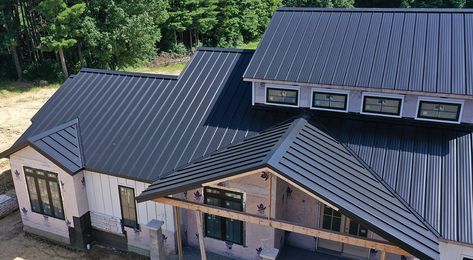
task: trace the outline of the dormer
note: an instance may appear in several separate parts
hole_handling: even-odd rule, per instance
[[[436,9],[320,9],[282,8],[277,10],[269,26],[244,75],[244,80],[253,82],[253,105],[259,105],[306,108],[343,113],[356,113],[369,116],[403,118],[440,123],[462,123],[473,124],[473,10],[465,9],[454,10]]]

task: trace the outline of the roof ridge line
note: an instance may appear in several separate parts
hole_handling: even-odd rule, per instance
[[[305,125],[308,121],[306,114],[305,113],[297,116],[297,118],[294,118],[292,124],[280,138],[279,140],[268,154],[263,160],[267,165],[273,166],[273,163],[278,161],[283,156],[287,149],[293,142],[294,139]]]
[[[79,71],[82,72],[93,73],[104,74],[115,75],[124,76],[131,76],[144,77],[155,78],[173,80],[177,80],[179,76],[175,75],[162,74],[154,73],[134,72],[121,71],[115,70],[98,69],[92,68],[83,68]]]
[[[417,219],[421,221],[422,224],[438,238],[440,238],[440,234],[431,226],[431,224],[426,221],[414,208],[410,206],[408,202],[401,196],[388,184],[380,177],[378,173],[374,170],[356,153],[348,146],[344,143],[340,141],[336,137],[325,125],[314,119],[312,121],[316,122],[318,126],[324,130],[328,134],[337,142],[341,145],[368,171],[397,199],[401,202],[401,204],[405,206]]]

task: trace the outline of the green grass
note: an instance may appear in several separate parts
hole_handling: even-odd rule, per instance
[[[260,40],[257,40],[243,44],[239,45],[238,48],[245,49],[250,49],[254,50],[258,47],[259,41]]]
[[[134,72],[151,73],[162,74],[175,75],[179,75],[180,73],[184,68],[186,64],[187,63],[177,63],[179,64],[174,64],[165,66],[157,67],[143,66],[134,68],[130,68],[124,69],[127,71]]]

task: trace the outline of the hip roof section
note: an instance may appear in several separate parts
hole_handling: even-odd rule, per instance
[[[461,95],[473,96],[473,10],[469,9],[454,10],[450,9],[338,9],[282,8],[276,11],[267,30],[244,75],[245,79],[298,83],[303,83],[392,90]]]

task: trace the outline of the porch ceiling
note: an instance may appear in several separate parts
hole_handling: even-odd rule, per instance
[[[421,218],[414,214],[407,204],[403,201],[348,149],[326,132],[322,126],[316,122],[310,121],[303,115],[285,123],[278,125],[236,144],[223,148],[207,157],[192,163],[167,175],[153,183],[138,197],[138,201],[144,201],[174,194],[198,187],[202,184],[264,168],[269,169],[295,183],[341,210],[345,215],[358,220],[366,225],[371,229],[415,256],[424,259],[439,259],[438,237]]]

